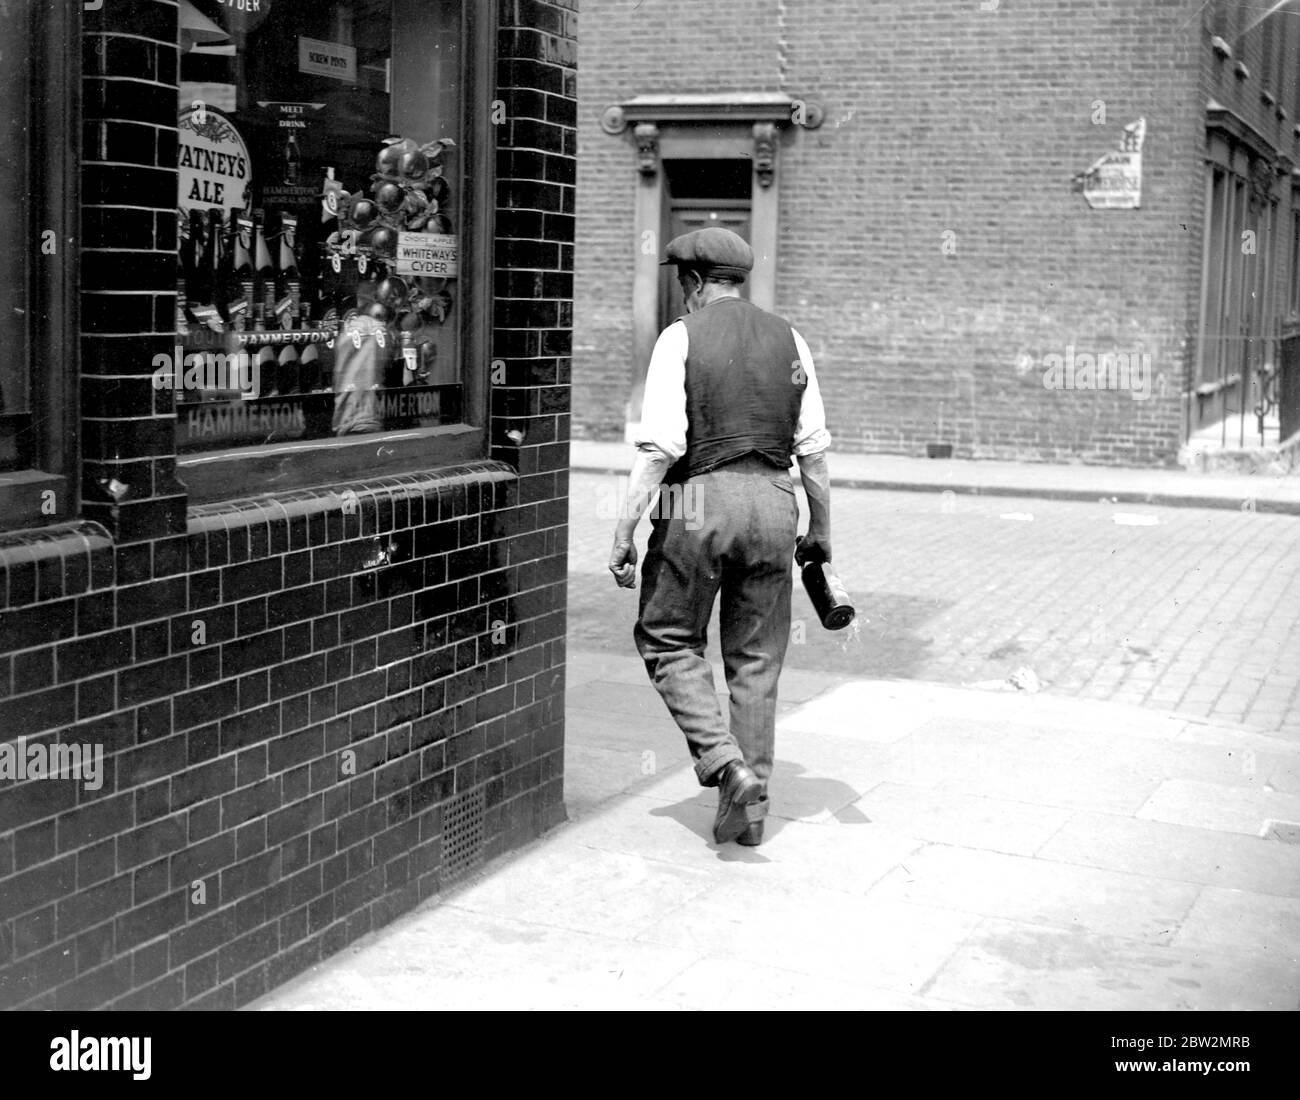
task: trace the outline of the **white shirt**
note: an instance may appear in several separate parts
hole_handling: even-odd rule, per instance
[[[639,449],[660,451],[674,462],[686,454],[688,420],[686,406],[685,369],[689,343],[688,330],[680,319],[667,327],[656,341],[647,373],[641,424],[635,442]],[[807,378],[793,440],[793,455],[804,456],[824,451],[830,446],[831,437],[825,426],[824,408],[815,373],[810,349],[800,334],[791,328],[800,361]]]

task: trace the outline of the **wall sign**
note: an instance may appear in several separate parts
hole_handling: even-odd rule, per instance
[[[455,235],[433,234],[403,231],[398,233],[398,241],[396,251],[396,274],[444,278],[450,278],[458,276],[458,239]]]
[[[298,40],[299,48],[299,72],[323,76],[349,83],[357,83],[357,64],[355,48],[344,44],[313,39],[299,36]]]
[[[1135,209],[1140,207],[1142,175],[1141,153],[1145,135],[1145,118],[1124,127],[1119,149],[1101,156],[1081,177],[1081,189],[1088,204],[1094,209]]]
[[[247,210],[250,202],[251,161],[246,144],[231,120],[224,113],[208,104],[201,103],[182,109],[178,122],[178,206],[184,210]]]

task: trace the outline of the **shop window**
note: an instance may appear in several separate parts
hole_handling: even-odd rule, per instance
[[[161,357],[154,384],[176,389],[177,445],[183,472],[203,470],[186,456],[235,448],[311,449],[311,444],[396,432],[403,439],[473,419],[471,348],[479,342],[468,327],[481,270],[466,253],[478,230],[467,180],[478,179],[467,134],[467,30],[461,0],[361,0],[313,4],[265,3],[244,12],[220,0],[182,0],[178,175],[179,243],[176,355]],[[346,459],[336,456],[329,473],[346,477]]]
[[[75,466],[77,351],[75,240],[78,236],[78,172],[71,146],[80,100],[78,67],[67,42],[77,40],[79,7],[59,4],[0,4],[0,41],[3,45],[0,85],[0,186],[7,198],[7,215],[0,223],[0,274],[5,290],[0,311],[0,525],[18,527],[48,523],[76,513],[76,502],[67,473]]]
[[[16,155],[0,156],[0,187],[10,200],[10,215],[3,224],[4,241],[0,241],[0,279],[14,299],[11,306],[0,310],[0,340],[7,353],[0,357],[0,469],[10,471],[33,466],[29,324],[31,245],[31,198],[26,151],[29,139],[29,82],[31,78],[31,58],[27,22],[30,12],[23,6],[0,6],[0,25],[7,46],[5,64],[0,66],[1,145]]]

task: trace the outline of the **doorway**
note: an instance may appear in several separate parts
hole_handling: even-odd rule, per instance
[[[665,198],[666,243],[676,237],[702,228],[721,227],[735,232],[749,243],[751,235],[752,173],[750,160],[732,159],[665,159]],[[659,327],[661,331],[685,312],[681,289],[676,280],[676,267],[662,268],[659,298]],[[742,298],[750,297],[750,279],[739,288]]]

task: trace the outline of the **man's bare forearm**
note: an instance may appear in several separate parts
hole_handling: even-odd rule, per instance
[[[809,536],[822,541],[829,541],[831,532],[830,517],[830,480],[825,451],[798,457],[801,479],[807,497],[809,512]]]
[[[630,473],[627,498],[620,513],[615,532],[615,540],[631,539],[640,519],[671,465],[670,457],[657,450],[638,450]]]

